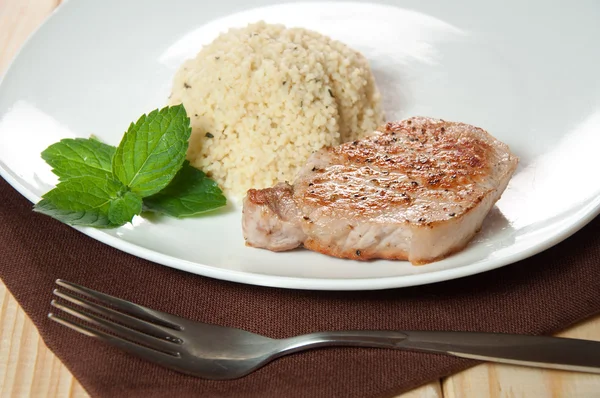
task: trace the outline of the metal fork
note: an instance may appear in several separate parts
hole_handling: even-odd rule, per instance
[[[60,279],[55,282],[65,290],[54,289],[54,294],[70,304],[52,301],[53,306],[85,322],[72,321],[52,313],[48,315],[52,320],[86,335],[113,345],[144,359],[183,373],[207,379],[220,380],[236,379],[246,375],[281,356],[313,348],[328,346],[350,346],[401,349],[447,354],[465,358],[538,367],[596,373],[600,373],[600,342],[552,337],[466,332],[365,330],[320,332],[282,339],[274,339],[238,329],[193,321],[138,305]]]

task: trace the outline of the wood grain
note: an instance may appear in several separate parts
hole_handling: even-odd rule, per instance
[[[60,361],[45,345],[34,326],[4,285],[0,281],[0,398],[47,397],[87,397],[86,392]],[[511,366],[485,364],[442,380],[433,382],[402,395],[398,398],[446,398],[525,397],[589,397],[598,396],[600,389],[600,376],[556,371],[548,371]],[[0,74],[6,68],[24,41],[59,4],[61,0],[0,0]],[[600,316],[566,332],[565,336],[600,340]]]
[[[478,397],[503,398],[522,397],[554,397],[575,398],[600,397],[600,375],[595,375],[571,372],[520,367],[516,366],[484,364],[462,372],[443,381],[443,396],[447,398]],[[600,316],[576,326],[559,335],[559,336],[600,341]]]
[[[0,284],[0,397],[87,397],[85,391],[53,353],[47,349],[31,321],[25,314],[3,284]]]
[[[16,53],[23,43],[50,13],[60,4],[61,0],[0,0],[0,73],[3,73]]]

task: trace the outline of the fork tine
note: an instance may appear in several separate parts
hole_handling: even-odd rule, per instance
[[[145,334],[128,328],[108,320],[104,319],[92,314],[85,314],[68,305],[56,302],[55,300],[51,300],[51,305],[71,315],[87,322],[95,326],[103,328],[110,332],[114,333],[134,343],[144,345],[154,350],[161,351],[172,356],[177,356],[180,354],[173,349],[175,346],[164,340],[154,337]]]
[[[181,344],[182,340],[172,334],[172,329],[157,325],[151,323],[119,312],[112,309],[80,297],[76,297],[67,292],[63,292],[55,289],[53,294],[63,299],[79,306],[89,311],[92,311],[111,320],[153,336],[174,343]]]
[[[48,318],[64,326],[90,337],[95,338],[137,356],[160,365],[174,368],[178,367],[179,356],[173,356],[163,352],[154,350],[150,348],[142,346],[119,337],[108,334],[98,329],[85,325],[76,323],[61,317],[52,313],[48,313]]]
[[[147,321],[177,330],[183,330],[177,323],[182,321],[182,318],[169,314],[139,305],[87,288],[65,280],[57,279],[56,283],[60,286],[66,289],[90,298],[92,298],[109,305],[119,310]]]

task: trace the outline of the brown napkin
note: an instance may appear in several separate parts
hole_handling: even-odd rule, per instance
[[[341,329],[456,330],[542,334],[552,333],[600,311],[600,217],[562,244],[532,258],[491,272],[458,280],[418,287],[372,292],[329,292],[285,290],[230,283],[181,272],[131,256],[89,238],[67,226],[31,211],[31,204],[0,178],[0,277],[34,322],[48,347],[55,352],[93,397],[188,397],[382,397],[391,396],[473,365],[471,361],[437,355],[380,349],[334,348],[309,351],[282,358],[244,378],[233,381],[208,381],[182,375],[135,358],[104,344],[69,330],[47,319],[55,279],[62,278],[144,305],[192,319],[240,328],[278,338],[316,331]]]

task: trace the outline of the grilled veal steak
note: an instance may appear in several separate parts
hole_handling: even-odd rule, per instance
[[[507,146],[479,128],[465,124],[427,118],[416,117],[395,123],[388,123],[365,139],[322,150],[312,155],[293,184],[280,183],[272,188],[258,190],[250,189],[245,199],[242,226],[247,245],[278,251],[290,250],[301,245],[311,250],[338,257],[362,260],[378,258],[408,260],[415,264],[432,262],[464,248],[480,228],[486,215],[505,189],[519,161]]]

